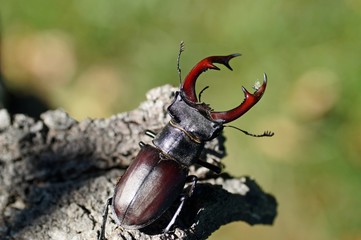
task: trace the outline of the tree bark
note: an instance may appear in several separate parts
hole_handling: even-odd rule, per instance
[[[147,92],[147,100],[131,112],[121,113],[106,119],[88,119],[78,122],[61,110],[47,111],[37,120],[21,114],[10,116],[4,108],[0,112],[0,239],[35,239],[39,240],[58,239],[97,239],[102,221],[102,211],[108,197],[112,195],[115,183],[139,151],[139,142],[151,143],[151,139],[144,135],[145,130],[157,132],[170,120],[166,110],[173,98],[176,89],[166,85]],[[216,175],[201,167],[192,166],[190,171],[200,179],[191,198],[187,200],[173,230],[166,234],[162,234],[162,230],[178,203],[152,225],[141,231],[135,230],[127,231],[116,225],[110,216],[107,221],[106,230],[106,239],[205,239],[222,225],[235,221],[244,221],[250,224],[272,224],[277,214],[277,203],[273,196],[262,191],[256,182],[248,177],[233,178],[227,174]],[[206,145],[202,158],[214,164],[222,165],[221,160],[226,154],[224,144],[225,138],[221,136]]]

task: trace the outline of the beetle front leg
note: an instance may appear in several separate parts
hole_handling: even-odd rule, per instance
[[[183,207],[185,200],[192,196],[193,193],[198,180],[198,178],[194,175],[190,175],[186,177],[186,182],[191,182],[191,185],[185,193],[181,195],[180,202],[180,204],[177,209],[171,220],[166,227],[163,232],[166,233],[168,232],[173,225],[176,219],[179,215]]]

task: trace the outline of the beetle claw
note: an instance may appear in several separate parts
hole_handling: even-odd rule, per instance
[[[224,56],[211,56],[204,59],[199,62],[189,73],[186,77],[181,87],[181,91],[187,100],[194,103],[198,102],[198,100],[195,91],[195,87],[196,81],[200,74],[208,69],[219,70],[221,69],[213,64],[215,63],[222,64],[228,68],[228,69],[233,70],[229,63],[231,59],[235,57],[240,56],[240,54],[236,53]],[[218,120],[224,122],[224,123],[232,121],[238,118],[248,111],[252,107],[260,100],[266,88],[267,82],[267,75],[264,73],[263,85],[257,84],[253,87],[256,91],[252,94],[246,89],[242,86],[242,90],[245,96],[243,102],[237,107],[228,111],[222,112],[215,112],[211,111],[210,114],[213,120]]]
[[[229,64],[230,60],[235,57],[240,56],[240,54],[236,53],[235,54],[231,54],[226,56],[214,56],[208,57],[200,61],[189,73],[186,77],[182,85],[181,90],[186,98],[190,101],[193,102],[198,102],[198,100],[195,91],[195,84],[197,79],[201,73],[209,69],[218,70],[220,70],[220,68],[213,64],[216,63],[222,64],[228,68],[228,69],[233,70]]]
[[[232,67],[229,65],[229,61],[233,58],[239,56],[241,56],[241,54],[235,53],[236,54],[232,54],[228,56],[230,58],[225,59],[226,61],[221,64],[225,65],[229,70],[233,71]]]
[[[242,85],[242,91],[244,92],[244,96],[245,96],[243,101],[240,105],[235,108],[228,111],[220,112],[211,112],[211,115],[212,119],[216,120],[220,120],[224,122],[225,123],[230,122],[238,118],[248,111],[251,108],[260,100],[264,93],[267,85],[267,76],[265,72],[264,75],[263,83],[260,87],[256,86],[254,87],[256,91],[252,94],[244,87]]]

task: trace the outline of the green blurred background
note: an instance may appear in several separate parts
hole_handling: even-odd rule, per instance
[[[248,114],[232,124],[255,133],[271,130],[277,134],[272,138],[250,138],[232,129],[226,129],[228,156],[225,160],[226,170],[235,175],[252,175],[266,191],[274,194],[279,202],[278,215],[273,226],[249,226],[242,222],[233,223],[222,227],[209,239],[283,239],[352,240],[361,239],[361,113],[361,4],[361,0],[306,0],[224,1],[186,0],[181,1],[65,0],[35,0],[29,1],[11,0],[1,0],[0,8],[1,30],[1,63],[6,88],[15,95],[30,95],[51,108],[61,107],[77,119],[107,117],[113,114],[134,109],[145,99],[145,93],[151,88],[166,84],[178,85],[176,62],[180,40],[185,40],[186,50],[182,56],[181,65],[184,76],[195,63],[206,56],[241,52],[243,56],[232,60],[233,73],[222,67],[222,71],[209,71],[200,77],[198,89],[210,84],[210,88],[203,95],[203,99],[218,110],[227,110],[242,101],[241,84],[249,89],[266,72],[269,77],[269,85],[263,98]]]

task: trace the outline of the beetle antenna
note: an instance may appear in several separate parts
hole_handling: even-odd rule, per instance
[[[224,127],[228,127],[233,128],[240,131],[249,136],[256,137],[270,137],[274,136],[274,132],[268,131],[266,131],[262,134],[256,134],[250,133],[244,130],[234,126],[230,125],[224,125]]]
[[[184,50],[184,41],[181,41],[180,43],[179,54],[178,52],[177,63],[177,70],[179,78],[180,85],[181,83],[182,85],[181,71],[180,64],[180,60],[181,54]]]
[[[204,91],[210,87],[208,86],[205,87],[200,91],[198,97],[200,103],[201,101],[201,96]]]

